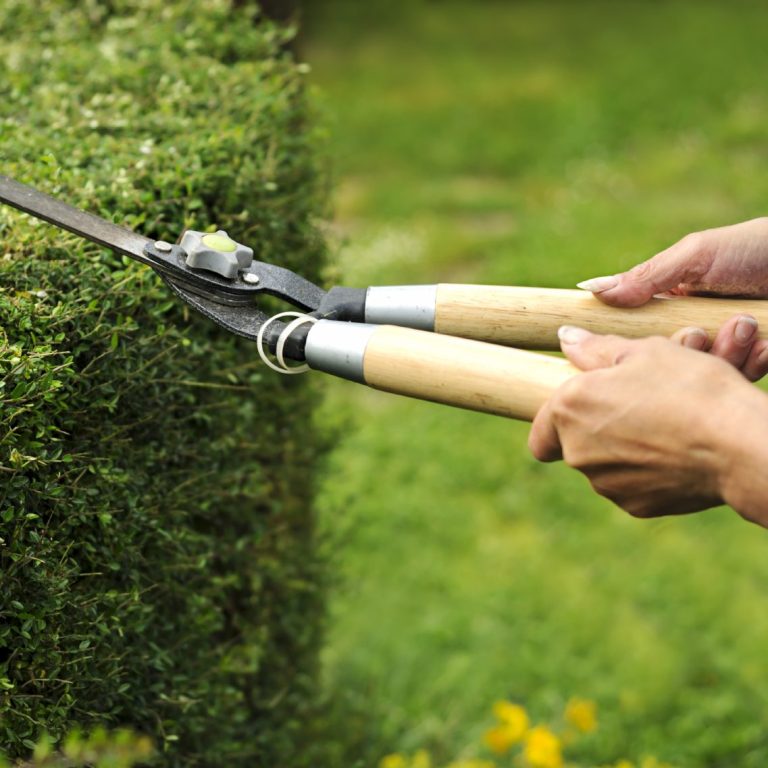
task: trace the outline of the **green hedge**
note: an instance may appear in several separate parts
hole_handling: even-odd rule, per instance
[[[0,747],[7,757],[26,756],[42,731],[57,739],[76,725],[128,726],[152,736],[166,766],[303,766],[299,742],[310,713],[322,605],[311,508],[314,464],[320,442],[309,424],[313,394],[304,382],[270,373],[257,363],[254,346],[187,312],[151,270],[0,206]],[[255,247],[257,258],[279,262],[316,279],[324,254],[311,219],[321,210],[324,188],[301,69],[285,53],[290,33],[264,20],[254,5],[160,0],[4,1],[0,6],[0,171],[153,236],[173,240],[184,227],[220,227]]]

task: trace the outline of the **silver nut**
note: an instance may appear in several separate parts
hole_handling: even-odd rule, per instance
[[[154,245],[156,250],[162,253],[167,253],[171,252],[173,248],[172,244],[171,244],[166,241],[159,240],[161,241],[156,241]]]
[[[243,274],[242,278],[244,282],[254,285],[259,283],[260,279],[258,275],[248,272]]]

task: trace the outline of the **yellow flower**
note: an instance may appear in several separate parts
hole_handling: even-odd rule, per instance
[[[565,712],[565,717],[568,723],[584,734],[596,730],[597,726],[596,706],[595,702],[585,699],[573,698],[568,703]]]
[[[510,732],[514,734],[515,740],[521,740],[529,726],[529,719],[526,710],[521,706],[508,701],[502,700],[496,702],[493,706],[493,713],[500,723],[507,727]]]
[[[394,753],[386,756],[379,762],[379,768],[407,768],[407,762],[404,756],[398,753]]]
[[[529,727],[529,720],[526,710],[521,706],[505,700],[499,700],[493,706],[493,712],[500,724],[486,731],[484,735],[484,740],[487,746],[496,754],[503,755],[515,744],[523,739]]]
[[[445,768],[497,768],[496,762],[480,759],[463,759],[465,760],[459,760],[451,763]]]
[[[416,752],[413,757],[410,768],[431,768],[431,759],[428,752],[422,749]]]
[[[622,759],[615,764],[614,768],[634,768],[633,763],[626,759]]]
[[[491,751],[498,755],[504,755],[518,739],[514,739],[514,735],[505,725],[499,725],[487,730],[484,734],[484,741]]]
[[[554,733],[544,726],[537,726],[528,732],[525,742],[524,757],[526,764],[532,768],[562,768],[563,760],[560,741]]]

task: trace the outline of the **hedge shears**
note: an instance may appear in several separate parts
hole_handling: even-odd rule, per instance
[[[528,421],[557,387],[579,371],[562,358],[527,350],[559,350],[557,331],[562,324],[577,325],[597,333],[616,333],[633,338],[654,335],[669,335],[686,326],[703,327],[711,336],[730,316],[745,311],[755,316],[762,328],[768,328],[768,303],[757,300],[696,298],[686,297],[656,298],[643,307],[627,310],[606,306],[584,291],[522,287],[448,284],[359,288],[333,287],[327,291],[284,267],[256,260],[253,249],[230,238],[226,232],[185,231],[176,243],[153,240],[0,174],[0,201],[153,268],[177,297],[226,330],[257,342],[257,351],[269,366],[284,374],[313,369],[393,393]],[[270,317],[256,306],[261,293],[282,299],[294,309]],[[276,363],[267,357],[267,349],[276,356]]]

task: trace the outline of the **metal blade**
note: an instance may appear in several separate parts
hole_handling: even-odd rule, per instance
[[[186,254],[180,246],[176,245],[161,250],[158,243],[121,226],[81,210],[4,175],[0,174],[0,201],[114,251],[128,256],[157,270],[178,296],[208,317],[233,332],[253,339],[267,316],[255,309],[253,301],[261,293],[271,294],[287,301],[304,311],[318,310],[326,295],[326,291],[288,269],[257,261],[252,262],[245,276],[231,280],[208,271],[190,268],[186,263]]]
[[[144,248],[151,240],[130,230],[69,205],[46,194],[0,174],[0,200],[18,209],[105,247],[135,259],[143,263],[157,266],[144,254]]]
[[[253,306],[248,307],[223,305],[210,299],[191,292],[161,275],[171,291],[204,316],[231,332],[253,341],[257,341],[259,332],[262,326],[269,321],[269,316]],[[298,329],[287,338],[284,349],[284,355],[289,359],[303,362],[305,358],[304,351],[308,327]],[[279,339],[286,326],[283,322],[271,322],[264,342],[273,353]]]
[[[236,334],[255,341],[262,325],[268,320],[269,316],[259,310],[252,301],[247,305],[226,305],[195,293],[162,275],[160,275],[171,291],[204,316],[230,331]]]

